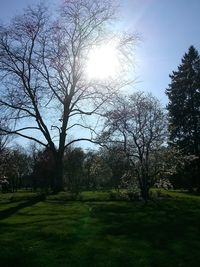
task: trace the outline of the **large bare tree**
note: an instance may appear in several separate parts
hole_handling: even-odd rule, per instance
[[[53,155],[55,163],[54,183],[53,187],[56,192],[62,189],[63,154],[66,147],[75,141],[90,140],[89,138],[68,139],[70,130],[78,131],[82,128],[89,128],[85,123],[86,117],[98,113],[98,109],[108,100],[110,96],[124,84],[123,79],[119,77],[108,80],[88,80],[85,70],[90,50],[108,40],[112,38],[118,38],[118,48],[121,58],[127,60],[127,47],[133,44],[134,38],[124,34],[117,35],[112,33],[110,22],[114,19],[115,11],[111,1],[83,0],[66,0],[58,13],[54,14],[53,19],[43,5],[28,8],[23,15],[15,17],[9,25],[1,25],[0,30],[0,79],[1,83],[0,104],[1,111],[3,111],[12,126],[12,131],[5,128],[0,129],[8,134],[12,134],[29,139],[49,148]]]

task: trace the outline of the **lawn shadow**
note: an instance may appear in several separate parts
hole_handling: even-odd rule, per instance
[[[17,205],[18,206],[11,207],[5,210],[1,211],[0,212],[0,220],[1,220],[5,219],[9,217],[20,210],[26,207],[29,207],[37,203],[46,199],[46,196],[44,195],[39,195],[37,196],[32,198],[28,200]]]

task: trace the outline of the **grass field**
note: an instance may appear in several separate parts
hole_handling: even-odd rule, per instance
[[[81,201],[67,201],[67,196],[64,192],[57,196],[50,196],[45,200],[31,193],[0,194],[0,267],[42,267],[72,266],[89,267],[111,266],[134,267],[200,267],[200,197],[174,192],[167,193],[169,197],[150,202],[146,205],[140,202],[110,201],[107,192],[87,192],[82,195]]]

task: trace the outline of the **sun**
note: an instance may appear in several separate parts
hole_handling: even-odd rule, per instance
[[[92,49],[91,50],[88,55],[88,58],[86,66],[86,71],[87,77],[91,80],[96,80],[111,79],[116,77],[120,67],[118,52],[116,47],[113,43],[109,43],[107,44],[103,44]]]

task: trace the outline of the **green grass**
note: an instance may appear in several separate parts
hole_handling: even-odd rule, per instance
[[[151,202],[146,205],[140,202],[109,201],[108,193],[102,192],[84,192],[80,201],[66,201],[68,194],[62,193],[57,196],[51,196],[42,201],[32,193],[0,194],[0,267],[21,267],[25,266],[32,267],[52,267],[63,266],[98,267],[102,266],[125,267],[187,267],[200,266],[200,197],[176,192],[166,192],[170,197]],[[107,201],[102,201],[104,196]]]

